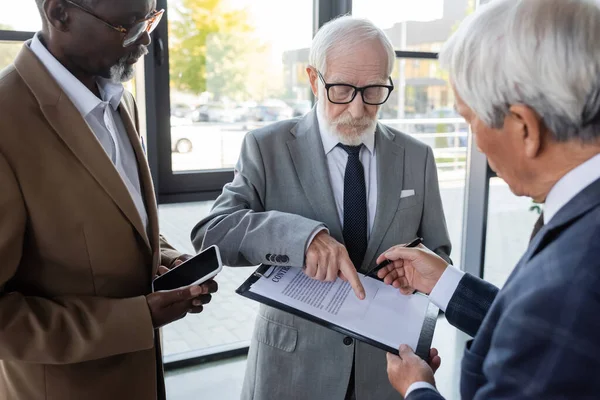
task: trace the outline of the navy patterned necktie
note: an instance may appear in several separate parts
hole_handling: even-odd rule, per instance
[[[367,208],[366,189],[363,165],[360,160],[360,151],[363,145],[355,146],[350,146],[339,144],[338,146],[345,150],[348,154],[348,158],[345,171],[344,184],[344,195],[343,236],[350,258],[356,269],[360,268],[363,261],[367,246]]]
[[[534,228],[530,237],[530,242],[531,242],[544,225],[544,216],[543,212],[542,212],[539,217],[534,226]]]

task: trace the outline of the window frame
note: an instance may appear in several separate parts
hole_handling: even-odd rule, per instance
[[[158,204],[211,200],[215,200],[221,192],[224,185],[233,179],[233,169],[222,169],[202,171],[173,171],[172,166],[170,112],[170,88],[168,42],[168,23],[161,23],[152,34],[153,43],[149,48],[148,59],[154,62],[146,62],[145,68],[146,84],[146,97],[147,107],[156,113],[147,113],[147,142],[150,167],[152,172]],[[324,24],[337,16],[352,13],[352,0],[313,0],[313,35]],[[166,10],[162,20],[168,21],[168,0],[157,0],[157,8]]]
[[[24,42],[30,39],[32,39],[36,32],[22,31],[0,30],[0,42]]]

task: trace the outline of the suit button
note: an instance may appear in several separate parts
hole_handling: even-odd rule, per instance
[[[266,258],[268,262],[269,261],[270,263],[271,259],[271,256],[273,256],[269,253],[270,254],[266,254]]]
[[[347,346],[349,346],[353,344],[353,339],[349,337],[345,337],[343,340],[343,343]]]
[[[287,255],[283,255],[285,256],[282,256],[282,263],[288,263],[289,261],[289,257]]]
[[[277,263],[283,263],[283,259],[281,255],[277,255],[275,258]]]
[[[271,255],[270,261],[273,263],[276,263],[277,262],[276,259],[277,256],[275,255]]]

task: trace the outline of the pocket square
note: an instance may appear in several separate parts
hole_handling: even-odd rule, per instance
[[[401,192],[400,199],[416,195],[414,190],[402,190]]]

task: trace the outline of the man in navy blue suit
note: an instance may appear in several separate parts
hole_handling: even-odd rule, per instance
[[[378,275],[405,293],[411,293],[415,289],[430,295],[430,299],[445,312],[448,322],[475,338],[467,346],[462,363],[461,380],[461,399],[600,399],[600,39],[600,4],[593,0],[496,0],[481,8],[465,21],[445,46],[440,56],[442,64],[448,69],[455,94],[457,110],[471,126],[475,143],[488,158],[491,168],[506,181],[514,193],[545,204],[528,249],[501,290],[452,266],[424,247],[413,249],[396,246],[376,260],[392,259],[394,263]],[[443,399],[436,389],[432,368],[414,354],[408,346],[401,346],[400,357],[388,355],[388,374],[393,386],[408,400]],[[441,360],[436,356],[430,362],[435,370]]]

